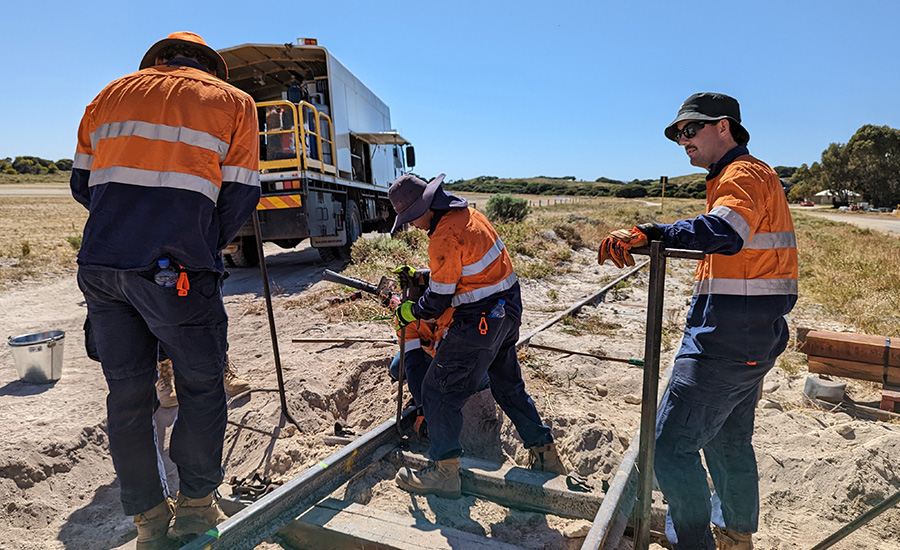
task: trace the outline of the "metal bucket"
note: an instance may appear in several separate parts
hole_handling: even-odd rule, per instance
[[[40,333],[9,337],[7,344],[11,351],[19,377],[23,382],[40,384],[53,382],[61,378],[65,331],[48,331]]]

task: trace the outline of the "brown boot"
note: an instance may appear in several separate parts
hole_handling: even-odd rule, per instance
[[[162,550],[168,548],[171,541],[167,536],[170,521],[174,516],[174,503],[167,497],[164,501],[149,510],[134,516],[133,520],[138,532],[136,546],[137,550]]]
[[[752,538],[752,534],[745,534],[739,533],[713,525],[713,531],[717,546],[717,550],[753,550]]]
[[[551,443],[545,445],[532,447],[528,449],[530,456],[530,469],[553,473],[559,475],[567,475],[568,471],[562,462],[554,443]]]
[[[214,491],[205,497],[195,499],[179,494],[175,506],[175,520],[169,532],[169,536],[176,539],[184,537],[201,535],[228,518],[218,505]]]
[[[174,375],[171,359],[167,359],[158,362],[158,378],[156,382],[156,390],[158,398],[160,402],[160,406],[164,408],[170,408],[178,406],[177,398],[174,381]]]
[[[407,467],[401,468],[394,479],[400,488],[413,493],[422,494],[434,494],[443,498],[454,499],[461,498],[461,482],[459,474],[459,457],[438,461],[430,461],[425,468],[415,471]]]
[[[236,369],[233,363],[230,359],[226,359],[226,365],[224,373],[224,386],[228,397],[230,398],[245,392],[251,389],[250,383],[241,378],[237,374]]]

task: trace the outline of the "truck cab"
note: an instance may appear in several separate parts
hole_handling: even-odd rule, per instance
[[[350,246],[363,232],[375,230],[385,232],[391,228],[395,214],[387,197],[388,186],[415,165],[413,145],[392,129],[389,107],[314,39],[297,39],[296,43],[274,44],[246,44],[219,50],[229,68],[229,83],[251,95],[256,102],[259,122],[261,199],[257,209],[263,241],[291,249],[307,237],[325,261],[349,255]],[[252,220],[247,220],[235,240],[223,252],[228,263],[239,267],[256,265],[259,260]]]

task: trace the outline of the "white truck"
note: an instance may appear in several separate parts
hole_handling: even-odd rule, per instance
[[[390,231],[395,214],[387,198],[390,183],[415,165],[414,150],[409,142],[392,129],[389,107],[314,39],[297,39],[296,43],[276,44],[246,44],[219,50],[229,68],[229,83],[250,94],[257,104],[260,129],[260,178],[262,195],[257,209],[263,241],[291,249],[307,237],[325,261],[348,256],[351,244],[365,231]],[[223,251],[228,265],[241,267],[257,265],[259,261],[252,220],[247,220],[235,240]]]

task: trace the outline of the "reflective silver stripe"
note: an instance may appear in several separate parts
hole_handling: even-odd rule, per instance
[[[242,167],[226,165],[222,165],[222,175],[223,181],[235,182],[256,187],[260,187],[259,176],[259,172],[255,170],[250,170]]]
[[[409,352],[416,349],[421,349],[421,342],[419,338],[414,338],[416,339],[406,340],[404,344],[404,348],[406,352]]]
[[[140,121],[129,120],[102,124],[91,134],[92,149],[96,150],[98,142],[103,139],[133,136],[154,140],[159,140],[176,143],[182,143],[216,152],[221,160],[225,160],[229,147],[228,143],[208,133],[184,127],[171,126]]]
[[[798,291],[797,279],[724,279],[718,278],[698,281],[694,285],[694,295],[700,295],[715,294],[749,296],[776,295],[796,295]]]
[[[485,287],[478,288],[471,291],[454,296],[451,302],[452,307],[456,307],[462,304],[473,303],[497,293],[504,291],[512,287],[517,281],[516,273],[511,273],[508,277],[498,283]]]
[[[756,233],[750,241],[744,245],[743,249],[768,249],[791,248],[796,248],[796,241],[795,232]]]
[[[723,218],[738,234],[742,239],[745,244],[750,240],[751,230],[749,226],[741,215],[733,210],[725,206],[717,206],[711,210],[708,214],[717,216]]]
[[[429,284],[429,287],[431,291],[438,294],[451,295],[455,293],[457,287],[457,283],[439,283],[432,279]]]
[[[94,158],[93,155],[89,155],[81,153],[75,153],[73,163],[73,168],[77,169],[90,170],[92,166]]]
[[[89,180],[89,187],[113,182],[148,187],[162,187],[182,189],[197,192],[216,202],[219,194],[220,189],[216,184],[198,176],[177,172],[162,172],[122,167],[111,167],[92,171]]]
[[[492,262],[498,258],[504,248],[504,245],[499,237],[498,237],[481,259],[474,263],[462,266],[462,277],[473,275],[479,273],[489,266]]]

